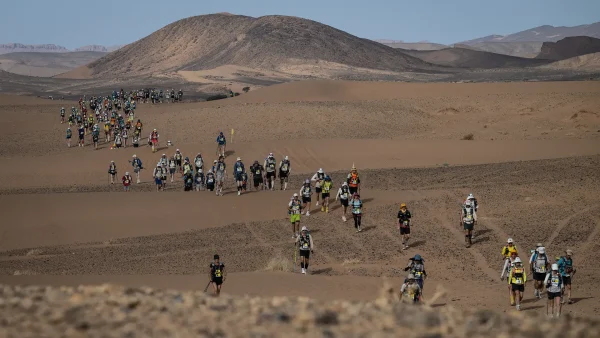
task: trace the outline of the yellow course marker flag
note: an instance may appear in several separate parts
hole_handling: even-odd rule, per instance
[[[234,130],[232,127],[231,132],[231,143],[233,143]]]

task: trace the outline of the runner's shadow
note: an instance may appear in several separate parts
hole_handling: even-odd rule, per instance
[[[163,150],[168,149],[168,148],[167,146],[163,146],[161,147],[157,147],[156,150],[157,152]]]
[[[366,232],[376,228],[378,226],[374,225],[372,226],[368,226],[362,229],[362,232]]]
[[[478,236],[482,233],[478,233],[476,238],[473,241],[473,243],[482,243],[491,241],[489,236],[481,237]]]
[[[330,267],[326,268],[320,269],[319,270],[315,270],[310,273],[313,275],[319,275],[326,274],[332,271],[333,269]]]
[[[476,230],[478,236],[481,235],[482,235],[492,232],[492,230],[490,229],[483,229],[479,230]]]
[[[363,203],[370,202],[374,200],[374,198],[367,198],[362,200]]]
[[[573,304],[575,304],[581,301],[589,299],[593,299],[595,297],[582,297],[578,298],[572,298]]]
[[[225,150],[225,157],[231,156],[231,155],[235,154],[235,151],[231,150],[227,150],[226,152]]]
[[[421,246],[427,242],[424,240],[418,240],[420,241],[416,241],[411,244],[410,243],[410,248],[416,248],[420,246]]]
[[[545,308],[545,306],[543,305],[539,305],[537,306],[533,306],[521,309],[524,311],[537,310],[535,309]]]

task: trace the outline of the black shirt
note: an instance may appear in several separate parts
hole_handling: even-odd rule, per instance
[[[410,225],[410,221],[411,217],[410,211],[406,210],[405,214],[401,211],[398,212],[398,216],[399,222],[400,223],[403,225],[405,221],[408,222],[407,225]]]
[[[212,278],[221,278],[223,277],[223,273],[224,265],[223,263],[214,264],[216,263],[211,263],[210,266],[211,270],[211,274]]]

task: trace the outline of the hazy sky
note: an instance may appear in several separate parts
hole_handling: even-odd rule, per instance
[[[508,34],[546,24],[557,26],[572,26],[600,21],[600,0],[387,0],[167,0],[13,0],[3,2],[1,6],[3,13],[0,22],[0,43],[18,42],[26,44],[52,43],[71,48],[92,44],[108,45],[123,44],[133,42],[174,21],[191,16],[221,12],[227,12],[255,17],[275,14],[296,16],[315,20],[364,38],[402,40],[411,42],[426,40],[447,44],[492,34]]]

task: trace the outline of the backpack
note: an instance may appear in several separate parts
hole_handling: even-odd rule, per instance
[[[548,263],[548,259],[546,254],[543,255],[543,264],[541,265],[538,264],[538,258],[542,255],[540,255],[536,252],[535,251],[533,258],[532,262],[533,262],[534,269],[536,273],[546,273],[546,267]]]
[[[288,160],[284,160],[283,162],[282,160],[282,166],[281,164],[280,170],[283,172],[287,172],[289,171],[289,167],[290,163]]]
[[[474,222],[473,217],[473,209],[472,207],[468,208],[467,207],[463,207],[464,221],[464,222],[468,224],[472,224]]]

